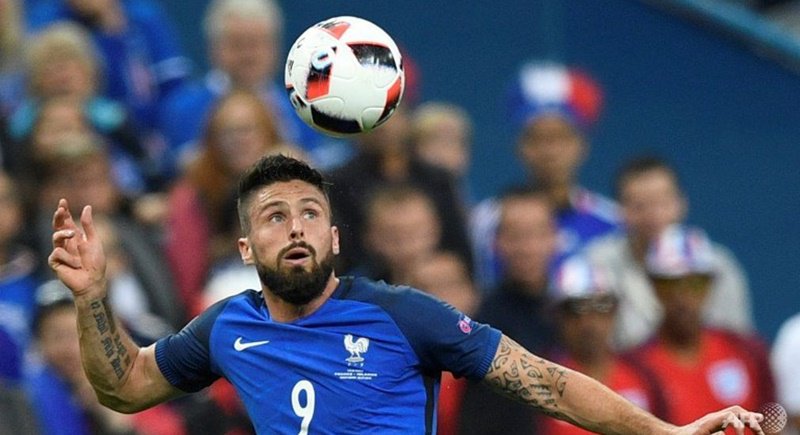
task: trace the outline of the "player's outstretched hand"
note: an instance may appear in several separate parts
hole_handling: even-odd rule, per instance
[[[48,263],[62,282],[71,289],[75,297],[96,290],[105,290],[105,277],[106,261],[101,242],[97,236],[93,223],[91,206],[85,206],[82,211],[80,219],[80,228],[73,219],[66,199],[60,199],[52,220],[53,232],[53,250],[48,258]]]
[[[709,414],[684,427],[678,428],[677,435],[724,435],[726,428],[733,428],[736,435],[743,435],[747,433],[752,433],[760,435],[766,435],[760,426],[760,423],[763,419],[763,415],[755,412],[751,412],[738,406],[732,406],[732,407]]]

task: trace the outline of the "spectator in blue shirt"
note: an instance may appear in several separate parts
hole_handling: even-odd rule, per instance
[[[100,57],[102,69],[99,78],[102,95],[125,104],[130,110],[151,155],[162,161],[166,150],[161,136],[157,131],[157,119],[159,108],[166,98],[189,78],[191,71],[191,62],[183,54],[173,24],[157,2],[150,0],[41,0],[31,7],[28,20],[32,30],[37,31],[57,21],[67,20],[79,24],[90,33]]]
[[[620,224],[617,207],[614,201],[580,186],[578,173],[589,152],[589,131],[599,117],[602,99],[600,87],[592,78],[580,71],[560,64],[532,62],[523,66],[513,84],[509,101],[510,123],[518,133],[517,151],[520,160],[528,172],[529,184],[544,191],[552,203],[558,227],[558,243],[554,265],[576,252],[591,239],[615,230]],[[472,234],[475,251],[477,278],[484,288],[490,288],[496,281],[503,267],[497,256],[493,245],[499,216],[497,199],[489,198],[478,204],[472,212]]]
[[[260,95],[276,120],[282,141],[296,145],[306,152],[315,164],[328,168],[344,161],[349,155],[349,148],[344,142],[318,133],[304,123],[295,113],[287,97],[281,78],[276,75],[283,63],[280,46],[283,23],[282,13],[278,5],[271,0],[213,0],[206,11],[204,27],[212,67],[203,80],[188,85],[170,98],[160,116],[160,126],[176,159],[176,172],[199,150],[198,140],[203,130],[203,126],[214,103],[233,89],[240,88]]]

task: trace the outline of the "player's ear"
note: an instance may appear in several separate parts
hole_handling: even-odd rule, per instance
[[[246,265],[256,264],[253,259],[252,252],[248,238],[244,237],[238,239],[238,247],[242,261]]]
[[[340,253],[339,236],[338,227],[334,226],[331,227],[332,245],[332,251],[334,255],[338,255]]]

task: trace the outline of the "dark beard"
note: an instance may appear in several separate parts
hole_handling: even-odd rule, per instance
[[[322,294],[333,271],[333,259],[331,254],[319,262],[314,261],[311,271],[306,271],[301,266],[293,267],[287,270],[282,270],[268,267],[256,262],[256,267],[260,280],[266,289],[276,296],[285,301],[296,306],[304,306]],[[282,251],[278,258],[279,264],[284,252],[295,247],[301,246],[309,250],[315,260],[316,252],[312,247],[302,242],[291,246]]]

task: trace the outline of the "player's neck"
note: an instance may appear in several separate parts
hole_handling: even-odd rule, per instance
[[[312,314],[317,310],[328,300],[339,284],[339,279],[332,275],[321,295],[304,305],[297,305],[287,302],[269,291],[261,290],[271,318],[274,322],[287,323],[292,322],[303,317],[306,317]]]

